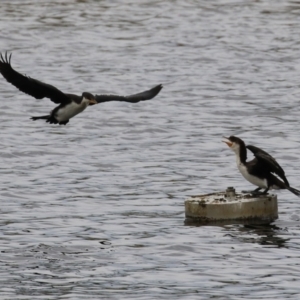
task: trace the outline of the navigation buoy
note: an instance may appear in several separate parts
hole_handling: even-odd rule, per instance
[[[234,222],[243,223],[261,223],[265,224],[270,223],[278,218],[278,211],[277,196],[273,194],[259,195],[253,195],[250,193],[245,192],[237,193],[233,187],[228,187],[225,192],[220,192],[196,196],[192,196],[185,201],[185,207],[186,223],[204,223],[223,222],[236,223]]]

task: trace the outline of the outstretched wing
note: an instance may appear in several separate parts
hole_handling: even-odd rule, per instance
[[[113,95],[95,95],[96,101],[99,103],[110,101],[121,101],[133,103],[138,103],[136,102],[142,101],[149,100],[153,98],[159,93],[163,86],[160,84],[149,90],[140,93],[127,96]]]
[[[278,175],[285,183],[288,187],[290,186],[288,181],[285,176],[285,172],[284,171],[275,159],[269,154],[263,150],[257,147],[251,145],[247,145],[246,148],[250,150],[254,155],[259,162],[264,165],[264,167],[268,169],[269,171]]]
[[[11,55],[13,54],[8,55],[6,51],[5,56],[0,53],[0,72],[7,81],[16,87],[21,91],[37,99],[41,99],[45,97],[48,98],[55,103],[65,103],[69,102],[69,98],[62,92],[55,87],[32,78],[23,75],[14,70],[11,65]]]

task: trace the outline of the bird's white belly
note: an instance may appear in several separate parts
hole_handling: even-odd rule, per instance
[[[247,170],[247,168],[242,164],[238,164],[238,168],[241,173],[246,180],[247,180],[254,185],[255,185],[261,188],[266,188],[268,187],[266,179],[261,179],[248,173]]]
[[[58,122],[63,122],[68,120],[81,112],[88,106],[83,103],[81,104],[74,103],[76,102],[71,102],[71,103],[61,108],[56,112],[55,117],[56,118]]]

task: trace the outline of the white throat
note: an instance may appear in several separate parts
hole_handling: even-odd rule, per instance
[[[90,101],[90,100],[84,97],[83,98],[81,104],[83,106],[85,106],[85,108],[89,105]]]
[[[239,153],[236,153],[235,151],[236,159],[236,163],[238,167],[238,169],[240,165],[244,165],[241,161]]]
[[[234,145],[231,149],[234,153],[236,157],[236,163],[239,169],[240,164],[241,165],[245,165],[241,162],[240,155],[240,147],[238,145]]]

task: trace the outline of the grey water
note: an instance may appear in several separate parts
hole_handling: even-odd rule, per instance
[[[37,100],[19,91],[0,77],[0,299],[300,299],[300,203],[297,197],[287,191],[278,191],[279,219],[268,226],[249,225],[197,226],[184,226],[184,200],[190,195],[219,191],[231,185],[240,190],[253,188],[241,176],[236,168],[234,155],[221,140],[223,135],[236,135],[272,154],[283,167],[292,186],[300,189],[300,121],[299,99],[300,95],[300,1],[238,1],[216,0],[210,1],[182,0],[173,1],[147,0],[84,1],[0,0],[0,51],[12,52],[12,65],[17,71],[55,86],[65,92],[80,94],[84,92],[128,94],[140,92],[161,83],[165,86],[154,100],[137,103],[110,102],[91,107],[71,120],[67,126],[48,125],[43,121],[31,121],[30,116],[47,114],[56,105],[47,99]]]

